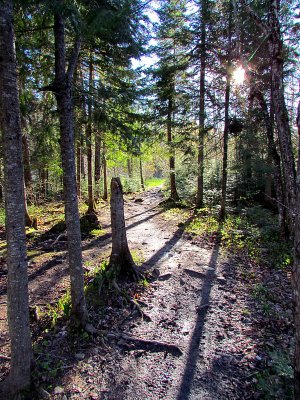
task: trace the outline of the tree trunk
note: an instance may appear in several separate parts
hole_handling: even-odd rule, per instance
[[[107,176],[107,168],[106,153],[106,149],[104,143],[103,146],[103,200],[105,200],[105,202],[108,198],[108,193]]]
[[[76,155],[76,170],[77,188],[77,192],[78,198],[81,198],[81,145],[80,140],[78,137],[76,143],[77,144]]]
[[[224,220],[226,213],[227,182],[228,172],[228,147],[229,125],[229,113],[230,97],[231,83],[230,85],[232,63],[231,60],[232,34],[232,16],[233,6],[232,1],[230,1],[229,8],[228,39],[227,67],[226,74],[225,104],[225,109],[223,141],[223,149],[222,172],[221,198],[220,221]]]
[[[95,206],[93,188],[92,162],[92,103],[93,81],[93,60],[92,55],[90,55],[89,66],[89,87],[88,110],[88,121],[86,133],[87,137],[87,151],[88,173],[88,207],[87,214],[95,213]]]
[[[172,118],[173,106],[173,102],[171,98],[169,98],[168,103],[167,127],[167,139],[169,147],[169,150],[171,154],[169,158],[170,180],[170,199],[171,199],[175,202],[179,201],[180,199],[177,190],[176,186],[175,167],[175,152],[173,148],[172,147]]]
[[[294,260],[292,280],[294,296],[294,326],[295,340],[294,363],[294,400],[300,400],[300,158],[298,158],[297,176],[296,183],[296,195],[295,220],[294,243]],[[300,157],[300,101],[298,107],[297,120],[297,124],[299,137],[298,146],[298,153]]]
[[[54,92],[57,100],[60,124],[61,151],[63,174],[63,181],[65,208],[65,214],[67,230],[69,263],[70,271],[72,308],[71,312],[73,322],[77,325],[85,325],[87,319],[87,315],[84,292],[84,286],[82,262],[81,236],[76,183],[75,155],[74,136],[74,124],[72,100],[71,85],[74,70],[80,47],[79,38],[74,47],[74,52],[69,65],[68,71],[66,74],[65,43],[64,24],[63,17],[57,12],[54,17],[55,59],[55,73]]]
[[[200,208],[203,207],[203,188],[204,160],[204,146],[205,124],[205,81],[206,59],[206,32],[207,10],[207,1],[203,0],[201,4],[202,9],[201,12],[201,36],[200,59],[200,79],[199,94],[200,98],[199,111],[199,120],[198,143],[198,168],[197,185],[196,208]]]
[[[32,177],[30,159],[29,139],[27,135],[23,135],[22,137],[23,151],[24,173],[25,187],[28,188],[31,186],[32,182]]]
[[[139,159],[140,175],[140,179],[142,190],[145,191],[145,187],[143,175],[142,160],[141,156]]]
[[[94,170],[95,189],[96,191],[96,198],[99,199],[100,195],[99,180],[100,182],[101,174],[101,138],[100,133],[97,132],[95,136],[95,151]]]
[[[269,15],[270,33],[268,37],[269,49],[271,60],[272,89],[274,109],[279,141],[285,189],[286,203],[289,209],[289,227],[292,233],[294,228],[293,214],[295,203],[295,182],[296,174],[291,139],[291,133],[285,101],[283,81],[284,73],[284,60],[283,43],[278,16],[279,6],[279,1],[270,0],[270,10]]]
[[[272,159],[273,164],[274,168],[274,174],[275,188],[279,218],[280,231],[282,239],[286,240],[288,236],[288,229],[286,223],[286,214],[285,199],[283,193],[283,187],[280,155],[278,154],[274,138],[274,132],[272,119],[268,112],[267,104],[263,95],[257,88],[253,87],[250,94],[250,98],[254,97],[258,100],[264,120],[266,128],[267,139],[268,143],[268,150]]]
[[[130,253],[128,245],[125,225],[124,208],[123,193],[120,178],[112,178],[111,183],[111,200],[110,198],[111,213],[112,246],[112,251],[109,263],[110,268],[114,270],[116,277],[132,277],[137,278],[138,276],[135,264]]]
[[[131,157],[127,159],[127,165],[128,173],[128,177],[131,179],[133,176],[133,168],[132,163],[132,159]]]
[[[7,305],[8,321],[11,344],[11,351],[10,372],[8,377],[1,385],[0,390],[1,398],[11,398],[18,395],[20,391],[29,387],[32,356],[31,339],[29,325],[29,310],[27,264],[25,227],[24,186],[22,155],[22,136],[20,119],[19,102],[14,43],[13,18],[13,5],[11,1],[1,1],[0,6],[0,104],[1,129],[3,136],[4,158],[5,193],[6,230],[7,240],[7,265],[8,271],[7,294]]]

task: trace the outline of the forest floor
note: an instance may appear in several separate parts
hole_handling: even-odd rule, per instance
[[[289,399],[291,384],[290,372],[284,358],[291,350],[292,332],[292,306],[289,268],[285,270],[259,266],[241,253],[228,250],[220,242],[218,232],[208,237],[198,236],[184,230],[193,217],[193,211],[175,211],[163,209],[159,205],[163,199],[160,188],[156,188],[140,194],[125,196],[125,213],[129,246],[135,259],[147,276],[140,283],[120,283],[121,291],[101,286],[99,276],[92,271],[109,257],[111,248],[108,204],[101,204],[97,214],[104,230],[82,240],[89,312],[95,332],[75,332],[69,329],[66,319],[59,315],[61,310],[67,312],[66,292],[69,286],[65,240],[56,241],[58,235],[41,236],[41,232],[32,236],[28,244],[30,302],[33,310],[32,327],[36,365],[34,373],[34,380],[37,392],[36,399],[147,400],[182,400],[251,399],[268,398]],[[2,249],[0,283],[0,379],[6,375],[9,365],[9,342],[6,319],[6,286],[5,243],[1,240],[0,245]]]

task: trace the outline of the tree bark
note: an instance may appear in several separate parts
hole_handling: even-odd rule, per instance
[[[16,59],[14,47],[13,12],[13,1],[1,1],[0,6],[0,104],[1,128],[3,136],[4,158],[5,193],[6,230],[7,240],[7,262],[8,272],[7,295],[7,308],[9,329],[11,344],[11,353],[10,372],[8,378],[1,384],[0,391],[4,399],[16,396],[23,390],[29,387],[32,356],[32,351],[29,324],[29,310],[27,264],[25,227],[24,186],[22,155],[22,136],[20,118],[18,89],[16,69]]]
[[[294,363],[294,400],[300,400],[300,158],[298,158],[297,176],[296,183],[296,195],[295,220],[294,243],[294,260],[292,280],[293,285],[294,299],[294,328],[295,340]],[[297,118],[298,136],[298,153],[300,156],[300,100],[298,106]]]
[[[199,95],[200,99],[199,110],[199,119],[198,142],[198,166],[197,187],[196,204],[196,208],[200,208],[203,207],[203,197],[204,165],[204,146],[205,124],[205,83],[206,61],[206,32],[207,10],[207,1],[203,0],[201,4],[202,9],[201,12],[201,30],[200,65],[200,76]]]
[[[142,158],[140,156],[139,160],[140,174],[140,179],[142,190],[145,191],[145,186],[144,182],[143,173]]]
[[[81,198],[81,142],[80,138],[77,138],[76,145],[76,169],[77,191],[78,198]]]
[[[114,270],[116,277],[130,277],[137,278],[138,276],[135,264],[130,253],[128,245],[125,225],[124,208],[123,193],[120,178],[112,178],[111,183],[111,198],[110,202],[111,210],[111,219],[112,241],[112,251],[109,263],[110,268]]]
[[[273,123],[270,115],[269,114],[267,104],[263,95],[256,87],[252,87],[250,95],[250,99],[255,97],[258,100],[261,110],[265,124],[268,144],[268,150],[271,157],[274,169],[273,173],[274,173],[275,190],[276,194],[278,211],[279,215],[279,221],[280,231],[282,239],[286,240],[288,235],[288,230],[286,224],[286,214],[285,199],[283,193],[283,187],[281,165],[281,160],[277,150],[274,138],[274,134]]]
[[[232,1],[230,1],[229,9],[228,38],[227,68],[226,75],[225,103],[224,108],[224,114],[225,112],[224,121],[223,146],[222,174],[221,194],[221,198],[220,221],[224,220],[226,213],[227,182],[228,172],[228,147],[229,125],[229,112],[230,98],[231,82],[230,84],[231,76],[231,71],[232,65],[231,58],[232,36],[232,14],[233,8]]]
[[[104,143],[103,146],[103,200],[105,200],[105,202],[108,198],[108,193],[107,176],[107,168],[106,153],[106,149]]]
[[[79,38],[74,47],[74,52],[69,64],[68,71],[66,72],[65,37],[64,28],[64,21],[61,13],[56,13],[54,17],[55,59],[55,75],[54,90],[58,106],[60,126],[61,151],[63,174],[63,181],[65,208],[65,214],[67,230],[69,263],[70,271],[72,308],[71,313],[72,319],[75,324],[85,326],[87,319],[87,315],[84,291],[84,284],[82,262],[81,236],[77,194],[75,160],[74,131],[74,122],[71,86],[74,70],[80,47]]]
[[[295,185],[296,173],[291,140],[291,132],[289,123],[288,114],[285,101],[283,81],[284,73],[284,65],[283,42],[278,15],[279,9],[279,0],[270,0],[269,22],[270,28],[270,33],[268,37],[269,50],[271,59],[272,89],[276,123],[277,127],[282,163],[285,188],[286,202],[289,209],[289,224],[291,232],[293,232],[293,214],[295,203]]]
[[[88,110],[88,122],[86,131],[87,141],[87,151],[88,173],[88,207],[87,214],[95,213],[95,206],[93,188],[92,162],[92,102],[93,80],[93,59],[91,54],[89,62],[89,87]]]
[[[94,170],[95,189],[96,191],[96,198],[99,199],[100,195],[99,180],[100,182],[101,174],[101,137],[100,133],[97,132],[95,136],[95,151]]]
[[[170,199],[171,199],[176,202],[180,200],[177,190],[176,184],[175,167],[175,152],[173,148],[172,147],[172,118],[173,106],[173,102],[171,98],[169,98],[168,103],[167,125],[167,139],[169,147],[169,150],[171,154],[169,158],[170,180]]]
[[[29,139],[27,135],[23,135],[22,137],[23,151],[24,169],[24,173],[25,187],[29,189],[32,183],[32,177],[30,159]]]

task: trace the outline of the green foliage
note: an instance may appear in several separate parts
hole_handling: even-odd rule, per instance
[[[186,227],[186,231],[206,238],[218,236],[221,240],[221,244],[226,248],[237,253],[241,253],[255,262],[266,264],[276,268],[285,268],[291,265],[292,261],[292,255],[290,245],[283,242],[280,238],[279,229],[276,219],[271,212],[260,207],[254,207],[239,211],[239,215],[229,214],[221,225],[219,222],[217,210],[206,208],[199,210],[193,219]]]
[[[48,306],[48,310],[46,314],[50,317],[52,327],[54,327],[57,323],[60,318],[68,318],[70,317],[71,309],[71,296],[69,291],[62,296],[54,306]]]
[[[162,186],[165,184],[166,179],[164,178],[157,178],[153,177],[145,180],[145,185],[146,189],[150,189],[155,187]]]
[[[255,378],[257,387],[261,393],[260,394],[261,399],[269,400],[273,399],[276,400],[287,399],[285,400],[293,399],[293,371],[291,358],[289,354],[285,352],[274,350],[268,354],[270,360],[266,368],[256,374]]]
[[[130,178],[122,177],[121,180],[123,189],[123,193],[132,193],[137,192],[141,190],[141,184],[139,179],[135,178]]]

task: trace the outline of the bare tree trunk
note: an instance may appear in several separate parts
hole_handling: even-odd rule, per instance
[[[92,162],[92,102],[93,80],[93,59],[91,53],[89,63],[89,87],[88,110],[88,121],[86,133],[87,137],[87,151],[88,173],[88,207],[87,214],[91,213],[95,213],[95,206],[93,188]]]
[[[8,321],[11,344],[11,351],[10,372],[8,377],[1,385],[0,390],[1,398],[16,398],[21,391],[29,387],[32,357],[31,339],[29,325],[29,310],[27,264],[25,227],[24,188],[24,183],[22,157],[22,136],[20,118],[18,89],[16,69],[16,60],[14,48],[13,9],[12,1],[1,1],[0,8],[0,106],[1,129],[3,135],[5,190],[5,201],[7,246],[7,262],[8,272],[7,295],[7,305]]]
[[[268,143],[268,150],[272,159],[273,164],[274,168],[274,175],[275,187],[279,217],[279,221],[281,236],[285,241],[288,235],[288,231],[286,223],[286,214],[285,199],[283,193],[283,187],[280,155],[278,154],[274,138],[274,134],[273,125],[271,117],[268,112],[267,104],[261,91],[254,87],[253,87],[250,94],[250,98],[256,97],[259,103],[263,116],[266,128],[267,137]]]
[[[196,208],[200,208],[203,207],[203,184],[204,176],[203,178],[204,170],[204,146],[205,124],[205,81],[206,59],[206,33],[207,11],[207,1],[203,0],[201,3],[201,30],[200,65],[200,82],[199,93],[200,97],[199,112],[199,120],[198,143],[198,168],[197,185]]]
[[[220,221],[224,220],[226,213],[227,182],[228,172],[228,147],[229,125],[229,114],[230,96],[231,84],[230,86],[231,72],[231,68],[232,64],[231,59],[232,35],[232,16],[233,6],[230,0],[229,11],[229,20],[228,31],[229,29],[228,38],[228,44],[226,78],[225,101],[225,115],[224,122],[223,145],[222,175],[221,194],[221,198]]]
[[[269,49],[271,60],[272,88],[276,122],[278,133],[279,142],[283,169],[283,173],[285,188],[286,201],[290,211],[289,214],[289,224],[291,232],[293,232],[293,210],[295,203],[295,183],[296,173],[291,140],[291,133],[285,101],[283,81],[284,73],[284,58],[283,43],[278,14],[280,6],[279,4],[279,0],[270,0],[270,10],[269,15],[270,33],[268,37]]]
[[[110,268],[114,270],[116,277],[132,277],[137,278],[138,274],[136,270],[136,267],[129,250],[126,233],[124,211],[124,205],[122,187],[120,178],[112,178],[111,183],[111,198],[110,202],[111,210],[111,219],[112,241],[112,251],[109,262]]]
[[[131,179],[133,176],[133,170],[132,159],[131,157],[127,159],[127,163],[128,177]]]
[[[176,202],[180,200],[177,190],[176,186],[175,167],[175,152],[173,148],[172,147],[172,118],[173,106],[173,102],[171,98],[169,98],[168,103],[167,127],[167,137],[169,148],[169,150],[171,154],[169,158],[170,180],[170,198],[174,201]]]
[[[145,191],[145,187],[143,175],[142,160],[141,156],[139,159],[140,175],[141,186],[143,191]]]
[[[100,196],[99,189],[99,183],[101,175],[101,137],[100,133],[97,132],[95,136],[95,151],[94,170],[94,176],[95,184],[96,196],[97,200]]]
[[[103,145],[103,186],[104,184],[103,191],[103,200],[105,200],[105,202],[108,198],[108,193],[107,176],[107,168],[106,153],[106,149],[104,143]]]
[[[32,177],[30,159],[29,139],[27,135],[23,135],[22,137],[23,151],[24,169],[24,173],[25,187],[28,188],[31,186],[32,182]]]
[[[292,280],[294,296],[294,330],[295,340],[294,363],[294,400],[300,400],[300,100],[298,106],[297,119],[297,124],[299,137],[298,146],[298,156],[299,154],[297,171],[296,188],[295,226],[294,237],[294,260]]]
[[[53,86],[53,90],[57,100],[60,124],[62,166],[63,170],[63,181],[68,244],[68,251],[71,283],[72,319],[75,324],[85,326],[87,319],[87,315],[84,291],[84,286],[82,262],[81,236],[76,183],[75,153],[74,138],[74,123],[72,99],[71,86],[73,75],[80,48],[80,40],[77,39],[72,57],[71,57],[67,73],[66,72],[65,40],[64,25],[64,21],[61,14],[56,13],[54,17],[55,59],[55,80]]]
[[[81,197],[81,146],[80,139],[77,138],[76,145],[77,143],[76,156],[76,168],[77,190],[77,194],[80,199]]]

